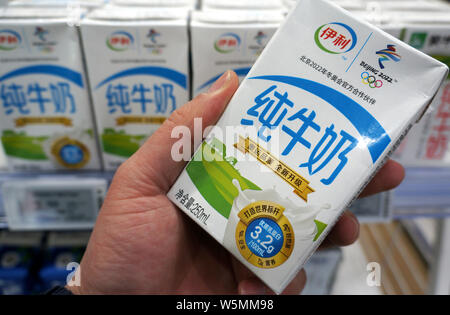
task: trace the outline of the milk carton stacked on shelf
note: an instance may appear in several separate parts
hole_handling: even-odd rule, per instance
[[[18,295],[29,294],[33,292],[33,269],[38,258],[42,240],[44,234],[39,232],[26,233],[18,232],[11,232],[4,230],[0,232],[0,295]]]
[[[241,79],[245,77],[284,18],[282,11],[256,10],[252,11],[224,10],[209,10],[207,11],[196,11],[192,13],[191,24],[191,45],[193,76],[192,92],[194,96],[206,91],[226,70],[233,69]]]
[[[282,292],[305,262],[322,242],[342,213],[367,184],[413,124],[421,118],[448,73],[448,68],[442,63],[422,53],[367,23],[356,19],[345,10],[329,2],[321,0],[300,0],[285,22],[276,33],[237,91],[217,124],[197,151],[168,194],[169,198],[183,211],[224,246],[242,263],[277,293]]]
[[[39,278],[43,291],[49,290],[56,286],[65,286],[71,282],[75,285],[80,282],[79,275],[75,270],[80,262],[88,242],[90,234],[89,232],[50,232],[47,238],[45,246],[45,253],[43,261],[43,265],[39,272]]]
[[[137,150],[144,142],[165,120],[173,111],[184,104],[189,100],[188,41],[187,10],[111,7],[94,11],[82,23],[82,36],[87,60],[91,89],[101,143],[104,165],[107,170],[114,170]]]
[[[395,157],[401,161],[405,166],[420,167],[450,167],[450,78],[443,85],[436,96],[427,115],[425,115],[420,124],[414,127],[411,132],[396,152]],[[450,18],[449,14],[432,12],[434,13],[416,14],[398,14],[393,17],[401,27],[400,39],[415,48],[449,65],[450,63]]]
[[[70,20],[65,9],[9,8],[0,12],[0,134],[10,169],[17,171],[44,171],[60,169],[73,170],[96,170],[101,168],[95,133],[94,122],[82,57],[78,28],[69,26]]]

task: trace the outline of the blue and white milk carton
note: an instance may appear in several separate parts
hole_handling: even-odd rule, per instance
[[[101,143],[104,165],[107,170],[114,170],[137,150],[140,146],[170,115],[174,110],[186,103],[189,99],[189,48],[187,23],[188,11],[184,9],[160,9],[116,7],[111,7],[94,11],[83,22],[81,27],[83,40],[87,61],[91,88]]]
[[[448,73],[447,66],[369,24],[354,17],[347,11],[330,2],[322,0],[300,0],[265,49],[235,94],[215,127],[209,134],[169,192],[168,197],[183,211],[216,239],[243,264],[277,293],[281,293],[324,239],[343,212],[360,193],[407,132],[423,115]]]
[[[281,11],[259,10],[209,10],[207,11],[196,11],[192,13],[190,29],[192,42],[191,46],[192,56],[193,87],[192,92],[194,96],[206,91],[226,70],[233,69],[241,79],[245,77],[285,17]]]

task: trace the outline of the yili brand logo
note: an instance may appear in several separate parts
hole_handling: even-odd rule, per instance
[[[46,36],[49,34],[49,31],[44,29],[44,28],[37,26],[35,29],[34,36],[40,39],[41,41],[46,42],[47,40]]]
[[[156,31],[157,30],[151,29],[147,35],[147,39],[148,38],[150,39],[152,43],[157,44],[157,42],[156,38],[160,36],[161,34]]]
[[[317,29],[314,36],[317,46],[324,51],[328,53],[335,54],[341,54],[346,53],[352,50],[356,45],[357,41],[357,37],[355,31],[349,26],[343,23],[336,22],[332,22],[321,26]]]
[[[230,53],[238,49],[241,43],[240,37],[237,34],[233,33],[226,33],[224,34],[223,34],[215,41],[214,46],[215,50],[219,52],[220,53]]]
[[[388,44],[386,49],[381,50],[376,52],[376,54],[380,56],[378,61],[380,66],[382,70],[383,69],[385,68],[384,62],[391,60],[395,62],[399,62],[401,59],[401,57],[396,51],[395,45],[392,45]]]
[[[134,39],[132,35],[127,32],[123,31],[118,31],[113,33],[107,38],[106,43],[107,47],[114,51],[119,52],[126,51],[131,46],[134,44]]]
[[[258,45],[262,46],[263,44],[264,46],[264,41],[267,37],[267,35],[263,32],[261,31],[260,30],[254,38]]]
[[[10,51],[16,49],[20,44],[22,40],[20,34],[12,30],[0,30],[0,50],[6,51]]]

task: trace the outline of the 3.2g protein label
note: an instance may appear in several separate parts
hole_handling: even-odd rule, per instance
[[[240,220],[236,229],[236,244],[242,256],[249,262],[255,266],[261,268],[273,268],[279,266],[288,259],[293,250],[294,242],[294,231],[288,219],[283,215],[284,207],[276,203],[269,201],[259,201],[250,204],[241,210],[238,215]]]

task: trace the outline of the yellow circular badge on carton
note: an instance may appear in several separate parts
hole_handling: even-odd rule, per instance
[[[83,167],[89,162],[90,158],[90,153],[87,147],[81,142],[77,140],[66,137],[62,137],[53,143],[51,148],[51,152],[58,162],[58,163],[67,168],[74,169],[78,169]]]
[[[283,215],[284,207],[276,203],[269,201],[258,201],[248,205],[240,211],[238,215],[240,220],[237,226],[235,236],[238,249],[243,257],[254,266],[267,269],[276,267],[282,265],[290,256],[293,250],[294,246],[295,237],[293,229],[288,219]]]

